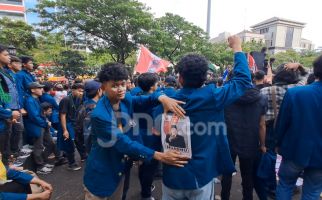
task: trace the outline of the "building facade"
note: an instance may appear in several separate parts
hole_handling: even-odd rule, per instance
[[[306,41],[302,40],[302,30],[305,26],[305,23],[276,17],[274,17],[269,19],[252,26],[251,27],[253,32],[264,35],[265,39],[266,46],[267,46],[271,53],[275,53],[291,49],[295,50],[300,49],[304,46],[306,50],[309,50],[312,46],[312,42],[307,40]],[[311,45],[308,45],[309,42]]]
[[[242,42],[252,42],[261,43],[265,43],[265,36],[261,34],[256,33],[246,30],[243,31],[237,34],[240,38],[241,38]]]
[[[26,14],[25,10],[24,0],[0,0],[0,18],[8,17],[9,18],[15,20],[19,20],[26,21]]]

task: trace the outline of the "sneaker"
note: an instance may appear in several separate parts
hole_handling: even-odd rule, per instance
[[[151,187],[151,191],[152,193],[155,189],[156,188],[155,185],[152,184]]]
[[[50,164],[45,164],[44,166],[50,169],[53,169],[55,166],[56,165]]]
[[[55,163],[55,166],[60,166],[68,163],[68,160],[67,159],[62,157],[63,158],[58,159]]]
[[[72,164],[68,166],[68,170],[73,171],[77,171],[81,169],[81,168],[78,164],[74,163],[75,164]]]
[[[18,158],[23,159],[24,159],[30,156],[30,153],[22,151],[19,153],[19,154]]]
[[[152,197],[145,198],[140,199],[142,200],[155,200],[155,198],[151,196]]]
[[[37,170],[37,174],[48,174],[52,172],[52,169],[48,168],[44,166],[45,167],[40,168]]]

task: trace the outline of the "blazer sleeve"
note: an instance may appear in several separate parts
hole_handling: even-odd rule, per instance
[[[12,114],[12,111],[10,110],[5,109],[2,107],[0,107],[0,118],[3,119],[7,119],[11,118]]]
[[[27,194],[18,193],[14,193],[0,192],[0,200],[27,200]]]
[[[219,110],[223,109],[226,106],[232,103],[244,94],[245,90],[252,87],[250,72],[246,58],[244,53],[242,52],[238,52],[234,54],[234,66],[235,64],[233,78],[221,88],[217,88],[213,87],[213,96],[215,100],[216,104],[215,107]]]
[[[154,107],[158,105],[160,103],[158,99],[161,95],[165,95],[160,92],[155,92],[150,95],[145,95],[133,96],[129,97],[133,99],[132,100],[133,108],[136,109],[143,106],[146,107]]]
[[[28,118],[34,123],[44,128],[47,128],[48,125],[45,119],[45,118],[40,115],[42,113],[39,113],[39,109],[36,107],[35,102],[32,101],[28,99],[26,101],[25,108],[28,114]]]
[[[19,183],[24,184],[29,184],[32,179],[34,179],[32,178],[34,177],[29,174],[22,172],[11,169],[8,169],[7,174],[7,178],[11,180],[13,180]]]
[[[138,157],[143,160],[149,161],[152,160],[154,154],[154,150],[152,150],[146,147],[135,141],[132,141],[128,136],[121,132],[121,130],[116,127],[117,126],[110,121],[108,121],[102,120],[96,117],[95,116],[92,120],[93,133],[97,136],[97,141],[100,146],[104,148],[115,148],[120,152],[129,155]]]
[[[290,94],[288,90],[285,95],[282,103],[280,108],[276,123],[275,132],[277,147],[280,147],[284,139],[284,137],[290,125],[292,118],[291,110],[292,104]]]

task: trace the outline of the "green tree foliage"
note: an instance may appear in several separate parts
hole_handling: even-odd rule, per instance
[[[169,13],[166,13],[166,15],[162,17],[155,19],[153,26],[148,35],[146,35],[145,40],[146,45],[148,46],[150,50],[159,56],[168,60],[173,63],[177,62],[179,58],[185,54],[190,52],[194,52],[203,54],[207,57],[212,54],[209,51],[211,47],[208,41],[207,34],[200,28],[185,20],[183,17]]]
[[[70,0],[56,0],[55,2],[50,0],[43,0],[37,5],[36,12],[38,12],[41,17],[45,19],[41,25],[45,27],[49,30],[53,30],[60,26],[67,33],[77,37],[81,34],[86,35],[86,41],[91,48],[98,49],[102,48],[108,51],[114,61],[125,63],[126,58],[136,49],[141,40],[142,36],[149,29],[152,22],[152,17],[145,5],[135,0],[84,0],[80,1]]]
[[[76,75],[80,75],[84,73],[86,73],[84,69],[85,65],[85,59],[83,55],[80,52],[71,50],[67,50],[60,53],[60,59],[58,60],[58,64],[63,67],[63,70],[67,76],[72,74]]]
[[[30,50],[35,47],[36,47],[36,39],[33,33],[34,30],[32,26],[29,25],[22,21],[14,21],[8,18],[3,18],[1,19],[0,20],[0,43],[4,45],[14,45],[17,49],[17,53],[20,54],[28,54],[29,50]]]
[[[307,51],[297,52],[293,50],[289,50],[285,52],[282,52],[278,53],[272,56],[276,58],[275,66],[279,66],[281,64],[289,62],[296,62],[300,63],[304,66],[310,68],[312,67],[312,64],[315,59],[319,56],[319,54],[313,51]]]

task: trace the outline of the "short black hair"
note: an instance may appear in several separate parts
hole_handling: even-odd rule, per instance
[[[72,85],[71,89],[74,90],[80,89],[84,89],[84,85],[80,83],[76,83]]]
[[[322,55],[317,58],[316,59],[313,63],[313,66],[314,76],[320,80],[321,82],[322,78]]]
[[[93,99],[97,94],[99,90],[100,89],[96,90],[86,91],[86,97],[90,99]]]
[[[138,85],[144,92],[148,92],[152,86],[153,86],[158,82],[159,78],[157,74],[153,73],[146,72],[148,73],[142,73],[138,78]]]
[[[181,58],[176,67],[176,69],[180,75],[183,79],[183,86],[185,87],[198,88],[202,86],[205,82],[207,79],[208,63],[207,59],[203,56],[196,54],[188,54]]]
[[[258,80],[263,80],[265,77],[265,72],[261,70],[260,70],[256,72],[255,71],[254,78],[255,80],[260,81]]]
[[[44,92],[49,92],[53,87],[53,85],[49,82],[45,82],[43,83],[44,87]]]
[[[20,62],[21,63],[22,62],[21,59],[15,56],[12,56],[11,54],[10,59],[11,57],[11,62],[10,63],[16,62]]]
[[[309,85],[313,83],[314,81],[315,83],[315,77],[313,73],[309,75],[307,81],[307,85]]]
[[[53,108],[52,104],[51,104],[47,102],[45,102],[41,103],[41,105],[42,111],[46,111],[51,108]]]
[[[295,84],[300,80],[299,77],[299,72],[297,71],[289,70],[285,69],[284,64],[281,64],[277,69],[275,75],[273,79],[273,84],[277,83],[288,84]]]
[[[2,51],[7,51],[8,50],[6,46],[0,44],[0,53],[4,52]]]
[[[124,65],[120,63],[108,63],[104,65],[103,65],[100,72],[98,74],[98,76],[97,76],[100,82],[104,82],[112,80],[112,81],[116,81],[127,80],[129,76],[129,72],[128,71]]]
[[[28,56],[22,56],[20,57],[22,64],[25,64],[29,62],[29,61],[33,61],[33,58]]]

